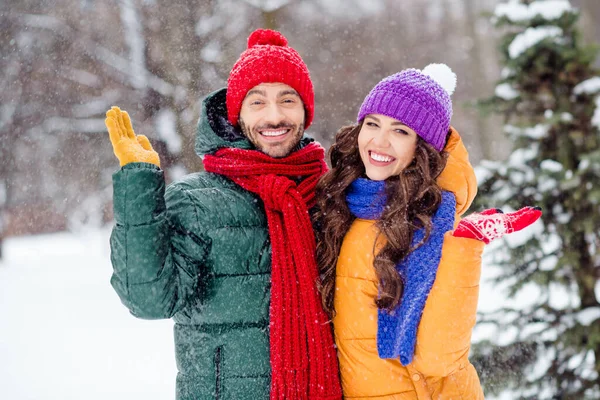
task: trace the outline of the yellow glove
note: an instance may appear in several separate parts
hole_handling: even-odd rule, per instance
[[[145,162],[154,164],[160,168],[160,161],[158,153],[154,151],[147,137],[143,135],[136,135],[133,130],[130,118],[126,111],[122,111],[119,107],[113,106],[106,114],[105,122],[113,148],[115,155],[119,160],[121,166],[134,162]]]

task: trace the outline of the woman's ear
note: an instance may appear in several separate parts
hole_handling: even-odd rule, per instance
[[[444,151],[449,153],[446,166],[440,175],[437,179],[438,184],[445,190],[453,192],[455,194],[457,202],[457,214],[462,215],[470,206],[477,192],[477,183],[474,171],[469,161],[468,153],[464,145],[458,132],[453,128],[451,128]]]
[[[452,127],[450,127],[448,133],[446,137],[445,145],[443,150],[447,152],[451,152],[455,148],[457,144],[460,140],[460,136],[458,132]]]
[[[444,149],[448,145],[449,139],[452,133],[453,129],[450,127],[445,138]]]

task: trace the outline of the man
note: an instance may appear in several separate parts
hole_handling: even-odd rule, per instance
[[[204,100],[195,150],[203,158],[206,172],[190,174],[166,189],[158,155],[145,136],[134,134],[128,114],[114,107],[107,112],[106,124],[115,153],[122,167],[113,177],[115,226],[111,238],[113,273],[111,282],[123,302],[136,317],[150,319],[173,318],[177,364],[177,399],[341,399],[337,360],[328,318],[322,309],[315,284],[318,277],[314,254],[315,242],[307,210],[314,204],[314,187],[326,168],[323,149],[304,133],[313,120],[314,94],[308,70],[301,58],[279,32],[258,29],[248,38],[248,46],[232,68],[227,87],[211,94]]]

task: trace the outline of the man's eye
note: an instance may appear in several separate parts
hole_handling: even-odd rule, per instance
[[[254,100],[256,101],[253,101],[249,104],[254,105],[259,105],[263,103],[263,102],[259,100]]]
[[[284,98],[283,103],[295,103],[295,100],[293,99],[285,99]]]

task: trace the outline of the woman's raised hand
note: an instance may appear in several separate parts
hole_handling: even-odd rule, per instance
[[[507,234],[521,230],[535,222],[542,215],[541,208],[537,207],[525,207],[513,213],[504,213],[499,209],[488,209],[479,213],[473,213],[462,219],[452,234],[456,237],[461,237],[470,238],[482,241],[488,244],[493,240],[501,237]]]

